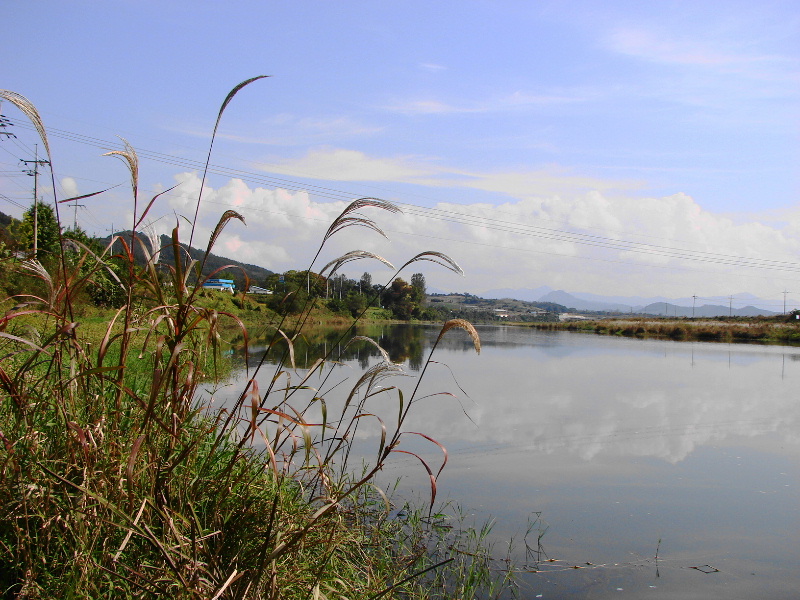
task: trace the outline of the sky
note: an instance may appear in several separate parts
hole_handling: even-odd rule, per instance
[[[37,106],[49,134],[58,200],[117,186],[62,212],[62,221],[101,235],[132,226],[133,204],[126,165],[104,154],[128,140],[140,156],[139,205],[165,190],[148,214],[157,232],[168,233],[178,224],[181,237],[188,240],[214,121],[228,91],[248,77],[270,75],[240,90],[222,115],[201,202],[194,246],[204,242],[225,209],[240,211],[248,224],[229,223],[214,252],[279,272],[307,268],[330,222],[354,199],[372,196],[398,204],[403,214],[365,208],[389,239],[364,229],[347,228],[326,242],[315,269],[351,249],[372,251],[398,266],[424,250],[450,255],[464,269],[463,277],[430,263],[411,263],[399,276],[424,272],[429,289],[479,294],[495,289],[551,288],[613,296],[691,298],[726,304],[729,294],[753,294],[780,310],[800,304],[800,5],[793,1],[494,1],[388,2],[164,1],[37,0],[5,7],[0,88],[22,94]],[[32,200],[32,178],[22,173],[20,159],[32,160],[38,139],[23,115],[6,101],[0,107],[16,137],[0,136],[0,211],[19,217]],[[375,260],[346,264],[350,278],[369,270],[377,283],[396,276]],[[53,202],[49,174],[39,180],[43,201]]]

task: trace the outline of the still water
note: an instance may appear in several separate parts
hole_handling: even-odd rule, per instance
[[[507,327],[478,327],[483,349],[478,356],[466,334],[454,329],[442,340],[426,373],[404,429],[425,433],[447,447],[450,458],[438,481],[438,498],[455,500],[479,521],[494,518],[493,540],[515,539],[515,560],[535,572],[520,577],[523,598],[800,598],[800,348],[630,339]],[[361,332],[375,338],[410,375],[391,382],[411,394],[439,328],[419,326],[385,326]],[[381,360],[377,352],[363,344],[348,352],[325,385],[331,387],[357,379],[366,367]],[[427,473],[407,455],[399,455],[383,476],[404,475],[399,495],[427,494]],[[372,400],[369,408],[390,424],[397,413],[396,397],[390,392]],[[437,468],[443,458],[440,450],[416,435],[407,445]],[[320,334],[297,352],[298,372],[306,361],[337,338]],[[529,538],[533,553],[524,553],[526,523],[537,518],[537,529],[546,530],[539,545],[535,531]],[[359,429],[361,447],[368,448],[377,441],[378,427]]]

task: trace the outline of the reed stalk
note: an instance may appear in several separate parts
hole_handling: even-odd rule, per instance
[[[138,159],[132,146],[108,154],[123,161],[130,173],[133,209],[131,240],[115,238],[105,253],[95,254],[84,248],[79,258],[69,258],[62,242],[58,267],[53,274],[34,258],[20,267],[43,283],[44,294],[10,298],[10,309],[0,318],[0,590],[9,598],[57,597],[218,599],[293,598],[473,598],[480,587],[475,581],[489,581],[483,559],[474,560],[481,539],[448,535],[430,524],[437,478],[446,461],[446,450],[425,433],[406,431],[405,422],[416,396],[416,389],[408,399],[389,382],[403,371],[384,354],[382,358],[354,381],[338,414],[327,414],[329,402],[320,391],[337,359],[329,352],[302,373],[294,368],[294,342],[308,324],[309,303],[286,332],[289,316],[275,327],[268,345],[284,344],[283,355],[262,390],[256,377],[267,365],[261,361],[232,405],[216,410],[211,408],[203,383],[215,380],[220,357],[221,323],[226,320],[240,331],[246,352],[249,333],[235,314],[198,302],[198,291],[204,280],[203,266],[184,253],[178,224],[172,231],[173,261],[163,264],[155,236],[138,234],[158,195],[149,200],[141,211],[138,190]],[[431,500],[427,509],[406,511],[415,519],[392,517],[389,495],[376,484],[376,475],[397,452],[415,455],[429,475]],[[76,295],[110,267],[111,259],[125,266],[117,284],[124,293],[124,304],[99,333],[84,335],[82,323],[73,316]],[[362,211],[379,210],[395,214],[396,206],[377,199],[356,199],[329,227],[309,269],[324,251],[327,240],[353,227],[384,232]],[[360,472],[350,464],[352,439],[361,422],[372,421],[381,432],[373,462]],[[437,473],[420,457],[400,446],[409,435],[424,438],[441,450],[445,459]],[[369,411],[370,400],[390,394],[397,403],[397,420],[390,423]],[[356,259],[384,259],[358,250],[333,260],[322,270],[332,275],[341,265]],[[6,91],[2,98],[17,100],[45,141],[45,130],[33,105]],[[422,252],[402,267],[423,259],[460,271],[453,260],[438,252]],[[234,211],[225,211],[208,242],[208,253],[228,223],[245,219]],[[476,330],[466,320],[444,324],[439,339],[454,327],[465,330],[480,349]],[[242,88],[260,77],[238,84],[225,98],[214,126],[215,135],[225,108]],[[135,248],[144,252],[144,264],[136,264]],[[123,250],[111,258],[110,250],[115,244]],[[322,419],[311,419],[320,406]]]

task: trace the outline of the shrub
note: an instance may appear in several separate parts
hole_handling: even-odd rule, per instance
[[[687,333],[686,328],[679,326],[675,326],[669,333],[669,337],[673,338],[678,339],[686,337]]]

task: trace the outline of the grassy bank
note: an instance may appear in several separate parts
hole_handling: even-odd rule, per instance
[[[551,323],[519,324],[543,330],[560,331],[571,331],[630,337],[651,338],[661,338],[677,340],[729,342],[749,342],[795,344],[800,343],[800,324],[790,321],[771,319],[726,319],[717,320],[665,319],[608,319]]]
[[[327,400],[328,378],[339,358],[335,349],[349,345],[348,331],[305,369],[295,369],[294,342],[320,314],[311,300],[299,314],[280,317],[244,298],[206,294],[188,281],[204,282],[203,265],[180,252],[183,233],[177,224],[172,233],[173,261],[162,263],[156,236],[134,234],[128,241],[146,255],[142,265],[125,239],[115,240],[121,252],[114,257],[60,241],[57,256],[7,257],[3,265],[36,282],[35,293],[19,293],[4,302],[0,330],[0,592],[7,598],[174,598],[198,600],[284,598],[473,598],[480,590],[493,595],[505,576],[493,579],[480,531],[460,531],[434,512],[437,476],[446,463],[446,451],[434,440],[403,425],[416,400],[416,388],[406,397],[390,383],[403,369],[387,355],[351,380],[339,409]],[[441,451],[442,466],[419,462],[430,478],[429,505],[398,510],[374,478],[397,453],[411,454],[402,444],[409,437],[422,438]],[[225,410],[210,410],[211,398],[204,390],[225,375],[223,354],[233,331],[247,345],[254,327],[269,347],[280,349],[278,365],[252,364],[245,384]],[[393,205],[374,199],[356,200],[333,222],[316,253],[319,257],[328,238],[354,226],[381,233],[368,213],[398,211]],[[145,203],[138,195],[138,157],[128,144],[109,154],[122,160],[131,173],[133,215],[132,232],[141,231],[157,196]],[[81,300],[83,291],[100,280],[111,283],[120,307],[108,313],[87,309]],[[355,467],[350,462],[351,443],[359,426],[378,431],[372,455]],[[55,161],[35,107],[19,95],[2,90],[2,97],[25,112],[38,130],[52,168]],[[358,251],[333,260],[320,270],[331,276],[348,261],[381,257]],[[369,412],[371,398],[388,395],[395,403],[393,414],[380,417]],[[244,219],[233,211],[225,211],[209,239],[207,254],[225,227]],[[442,327],[439,339],[454,328],[466,331],[479,351],[478,333],[467,321],[451,320]],[[452,260],[436,252],[422,252],[402,266],[425,259],[457,270]],[[258,77],[234,88],[222,105],[216,124],[234,95]],[[435,350],[424,361],[422,378]]]

